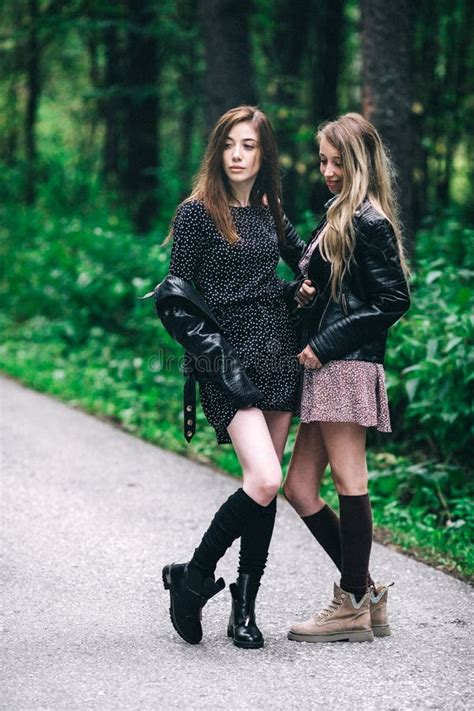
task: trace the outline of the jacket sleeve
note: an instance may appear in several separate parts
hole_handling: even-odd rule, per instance
[[[354,309],[346,316],[334,322],[309,339],[309,344],[322,363],[340,358],[369,342],[382,330],[386,330],[398,320],[408,309],[410,305],[409,289],[401,266],[394,233],[390,223],[384,218],[378,218],[357,227],[356,259],[366,294],[366,301],[359,307]]]
[[[292,270],[296,276],[299,276],[299,268],[298,264],[304,251],[306,246],[304,241],[299,236],[294,227],[288,219],[286,215],[284,215],[283,220],[285,232],[285,243],[280,248],[280,255],[283,260]]]
[[[155,302],[157,314],[171,337],[181,344],[191,357],[193,364],[193,370],[198,381],[211,381],[216,382],[237,406],[249,406],[259,401],[263,396],[250,380],[247,375],[238,355],[221,333],[216,330],[216,326],[198,311],[188,301],[177,299],[168,299],[163,303]]]
[[[299,269],[299,262],[306,246],[289,220],[284,214],[285,244],[280,247],[280,255],[283,260],[293,271],[295,278],[291,281],[283,281],[283,295],[286,303],[291,312],[295,311],[298,307],[295,297],[299,289],[304,278]]]

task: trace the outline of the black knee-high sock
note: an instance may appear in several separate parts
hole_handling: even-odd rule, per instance
[[[334,510],[326,503],[323,509],[312,515],[300,517],[315,538],[323,548],[335,564],[340,572],[342,568],[340,526],[339,518]],[[368,586],[375,585],[369,571],[368,576]]]
[[[241,574],[249,574],[255,577],[258,582],[264,571],[268,556],[268,552],[273,531],[277,506],[277,498],[275,497],[267,507],[260,506],[259,510],[255,509],[253,515],[249,517],[242,533],[238,573]]]
[[[199,545],[195,550],[190,563],[190,568],[198,568],[205,577],[213,575],[218,561],[232,544],[234,540],[242,535],[245,525],[262,507],[244,492],[241,488],[228,498],[216,513],[209,527],[205,533]]]
[[[340,509],[340,521],[342,564],[340,585],[345,591],[353,593],[359,601],[367,590],[367,586],[369,563],[372,540],[372,515],[369,494],[355,496],[339,495]]]
[[[335,564],[338,569],[341,570],[341,542],[339,518],[332,508],[326,504],[321,510],[314,514],[308,516],[300,517],[307,527]]]

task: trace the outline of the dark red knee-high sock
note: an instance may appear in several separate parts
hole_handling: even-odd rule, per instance
[[[372,540],[372,515],[369,494],[355,496],[339,495],[340,509],[340,524],[342,563],[340,585],[345,591],[353,593],[358,601],[364,595],[367,590],[369,563]]]
[[[341,570],[341,544],[339,518],[329,505],[326,504],[321,510],[314,514],[308,516],[300,517],[307,527],[335,564],[338,569]]]
[[[307,516],[301,517],[303,521],[314,537],[326,552],[340,571],[342,567],[341,556],[341,546],[340,525],[339,518],[334,510],[327,504],[321,510],[314,514]],[[375,585],[369,571],[368,576],[368,586]]]

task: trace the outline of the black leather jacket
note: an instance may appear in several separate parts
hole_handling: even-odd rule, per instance
[[[369,201],[365,200],[355,214],[354,219],[356,242],[353,261],[349,272],[344,276],[340,303],[331,297],[330,280],[330,264],[323,259],[318,248],[313,251],[308,268],[308,276],[318,288],[318,294],[311,306],[302,310],[301,346],[309,345],[323,364],[333,360],[356,360],[383,363],[385,353],[388,330],[410,307],[409,289],[401,267],[393,231],[388,221],[377,212]],[[324,218],[314,231],[313,236],[324,224]]]
[[[259,389],[251,382],[237,353],[220,332],[219,324],[211,312],[206,302],[190,282],[174,275],[168,275],[155,289],[144,297],[154,296],[156,313],[171,336],[184,347],[186,353],[184,371],[186,378],[184,393],[184,435],[189,442],[195,432],[196,424],[195,401],[195,378],[199,381],[214,381],[221,387],[236,405],[243,407],[257,403],[263,396]]]

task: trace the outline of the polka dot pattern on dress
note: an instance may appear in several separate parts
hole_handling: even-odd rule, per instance
[[[297,339],[283,295],[283,282],[275,275],[280,256],[275,225],[269,209],[262,206],[230,207],[233,219],[240,241],[231,246],[219,232],[200,201],[187,201],[178,209],[173,228],[173,245],[170,264],[170,273],[191,281],[204,298],[220,325],[223,334],[239,355],[249,377],[264,395],[264,399],[254,405],[263,410],[298,411],[298,388],[300,369],[296,359],[298,348]],[[205,382],[200,384],[201,405],[208,420],[215,429],[218,443],[231,442],[227,429],[237,410],[233,403],[216,383]]]

